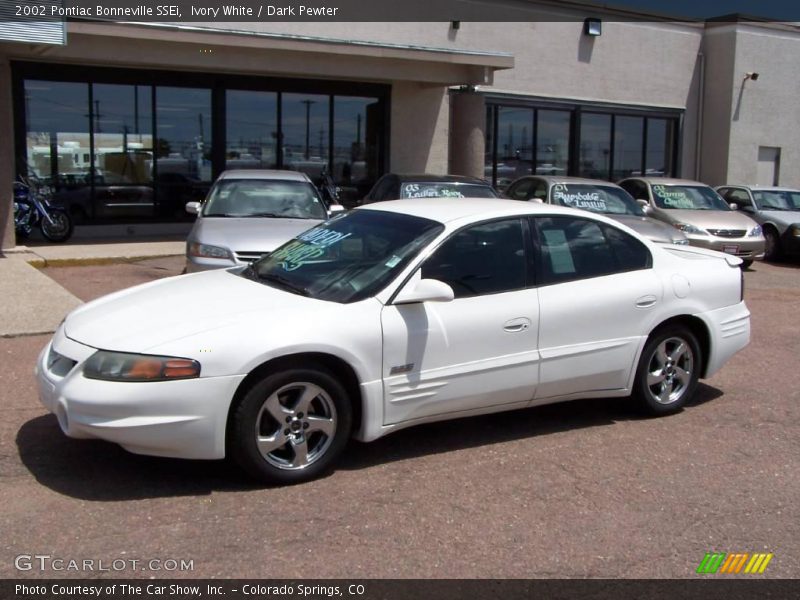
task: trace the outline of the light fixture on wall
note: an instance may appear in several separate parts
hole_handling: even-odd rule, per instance
[[[455,31],[459,30],[461,25],[461,21],[451,21],[451,28]]]
[[[748,80],[757,81],[759,77],[759,73],[757,72],[748,72],[745,74],[744,81]]]
[[[583,30],[585,35],[593,37],[597,37],[601,36],[602,32],[602,23],[601,19],[597,18],[586,18],[584,22],[584,26]]]

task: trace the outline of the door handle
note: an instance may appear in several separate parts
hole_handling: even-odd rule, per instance
[[[525,331],[530,327],[531,321],[523,316],[519,318],[511,319],[505,323],[503,327],[504,331],[512,333],[517,332]]]
[[[649,308],[655,305],[657,301],[657,297],[654,295],[646,295],[637,299],[635,305],[638,308]]]

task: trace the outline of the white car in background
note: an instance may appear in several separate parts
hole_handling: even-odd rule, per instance
[[[677,412],[691,399],[699,378],[711,376],[750,341],[750,316],[744,301],[739,258],[704,249],[653,244],[623,225],[601,215],[551,205],[489,199],[405,200],[373,204],[338,216],[300,235],[251,266],[185,275],[142,285],[90,302],[70,314],[41,353],[36,368],[40,397],[69,437],[108,439],[135,453],[197,459],[218,459],[229,455],[253,475],[268,482],[291,483],[314,478],[331,466],[351,436],[366,442],[415,424],[590,397],[632,396],[641,407],[656,415]]]
[[[186,271],[191,272],[236,266],[254,261],[300,233],[326,219],[333,213],[344,211],[343,207],[338,205],[326,206],[318,190],[305,173],[287,170],[230,170],[222,173],[216,180],[204,202],[187,202],[186,212],[198,215],[187,239],[186,252]]]

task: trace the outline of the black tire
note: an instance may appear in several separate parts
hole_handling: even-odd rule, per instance
[[[681,325],[673,325],[654,331],[647,342],[642,353],[637,370],[632,395],[641,409],[652,415],[664,415],[680,411],[694,394],[702,367],[703,359],[697,339],[689,329]]]
[[[74,226],[71,217],[64,211],[51,209],[49,213],[53,223],[52,225],[47,218],[43,216],[40,223],[41,230],[44,237],[48,240],[55,243],[61,243],[67,241],[72,235]]]
[[[340,382],[323,368],[296,368],[267,375],[251,387],[232,411],[227,443],[229,456],[250,475],[265,483],[291,484],[312,480],[327,471],[344,448],[350,436],[352,425],[352,407],[349,397]],[[303,410],[304,399],[308,408]],[[263,442],[260,446],[257,437]]]
[[[782,255],[780,243],[780,238],[776,230],[771,227],[766,227],[763,232],[766,241],[765,248],[765,253],[764,260],[771,261],[777,261],[781,259]]]
[[[754,261],[751,259],[743,259],[740,268],[743,270],[749,269],[750,265],[751,267]]]

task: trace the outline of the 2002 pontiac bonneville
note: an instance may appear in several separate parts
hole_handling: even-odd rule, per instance
[[[197,459],[232,458],[253,475],[266,481],[289,483],[311,479],[330,467],[351,436],[366,442],[414,424],[589,397],[630,396],[654,414],[677,412],[694,393],[698,378],[710,376],[749,341],[750,323],[738,258],[699,248],[658,246],[604,216],[555,206],[489,199],[383,202],[340,215],[302,234],[250,266],[170,278],[124,290],[87,304],[70,313],[41,354],[36,368],[41,399],[69,437],[108,439],[135,453]]]

